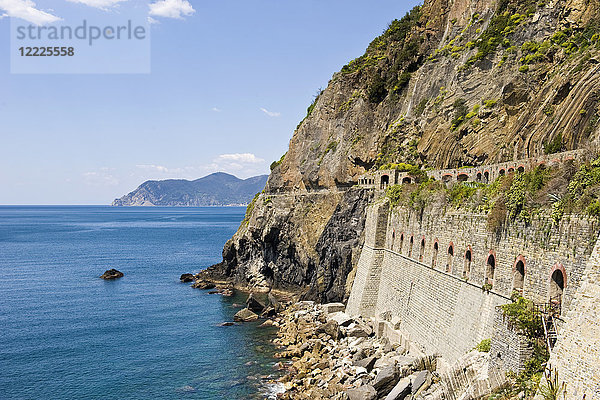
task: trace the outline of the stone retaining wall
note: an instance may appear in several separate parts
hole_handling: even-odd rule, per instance
[[[523,296],[539,303],[548,303],[552,286],[551,277],[556,270],[564,274],[566,284],[561,297],[563,314],[569,309],[597,237],[598,225],[595,221],[573,217],[567,218],[557,227],[547,218],[539,218],[528,226],[518,223],[511,224],[499,235],[488,232],[486,215],[467,214],[462,211],[427,209],[422,217],[412,210],[402,209],[390,211],[386,224],[382,224],[382,207],[388,207],[387,202],[369,206],[365,244],[347,307],[348,313],[380,318],[381,314],[392,315],[405,339],[418,343],[425,353],[439,353],[447,360],[454,361],[474,347],[482,340],[493,337],[494,330],[501,332],[507,327],[498,327],[497,306],[508,302],[515,286],[522,286]],[[512,346],[515,351],[504,349],[506,366],[513,368],[521,362],[525,349]],[[517,265],[524,265],[522,283],[518,284]],[[489,264],[493,258],[494,269],[491,273]],[[382,245],[381,235],[387,237]]]

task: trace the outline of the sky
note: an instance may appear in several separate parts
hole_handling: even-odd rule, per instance
[[[11,73],[11,58],[18,57],[10,42],[11,23],[53,25],[87,9],[110,16],[123,12],[129,0],[0,0],[0,94],[0,205],[40,204],[107,204],[150,179],[195,179],[219,170],[243,178],[268,173],[270,163],[285,153],[294,130],[319,88],[326,87],[331,76],[350,60],[363,54],[370,41],[382,32],[393,19],[402,17],[417,1],[381,0],[374,1],[334,0],[226,0],[216,1],[154,0],[143,6],[150,32],[150,73],[38,74]]]

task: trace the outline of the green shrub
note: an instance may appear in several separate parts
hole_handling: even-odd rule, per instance
[[[544,149],[545,154],[552,154],[557,153],[563,150],[563,148],[564,150],[562,133],[559,133],[558,135],[554,137],[551,141],[546,143],[546,142],[543,143]]]
[[[454,185],[449,189],[447,193],[448,199],[451,204],[455,206],[459,206],[472,197],[477,191],[479,186],[468,183],[458,183]]]
[[[367,88],[367,97],[370,102],[377,104],[384,100],[387,95],[387,90],[385,86],[385,80],[379,74],[375,74],[372,78],[370,83]]]
[[[489,352],[491,347],[491,339],[483,339],[475,348],[476,350],[480,352]]]
[[[272,162],[270,166],[270,170],[272,171],[276,168],[282,163],[284,159],[287,154],[287,152],[277,161]]]
[[[543,327],[539,313],[532,301],[519,296],[514,298],[512,302],[501,306],[504,315],[522,331],[528,338],[540,338],[544,336]]]
[[[415,110],[415,115],[417,116],[421,116],[426,108],[429,101],[429,99],[425,98],[423,99],[422,99],[416,107]]]
[[[247,226],[249,222],[251,216],[256,204],[256,202],[261,193],[260,192],[255,194],[254,198],[252,200],[248,205],[246,211],[245,216],[242,222],[242,225]]]
[[[467,114],[469,110],[466,105],[466,100],[461,98],[458,99],[453,102],[454,113],[454,117],[451,122],[451,130],[457,129],[464,121]]]

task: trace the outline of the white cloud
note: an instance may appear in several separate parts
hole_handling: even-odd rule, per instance
[[[83,4],[92,7],[102,9],[107,9],[113,7],[119,3],[128,0],[66,0],[70,2]]]
[[[98,171],[86,172],[82,174],[84,183],[90,186],[116,186],[120,183],[119,179],[112,174],[112,169],[106,168],[102,168]]]
[[[260,110],[264,112],[264,113],[270,117],[278,117],[282,114],[279,112],[273,112],[268,110],[264,108],[260,108]]]
[[[149,16],[147,18],[148,23],[152,25],[153,24],[159,24],[161,23],[157,20]]]
[[[147,180],[176,179],[186,179],[193,180],[215,172],[224,172],[233,174],[241,178],[245,178],[267,173],[268,167],[265,160],[251,153],[234,153],[230,154],[222,154],[217,156],[207,163],[193,166],[169,167],[156,164],[137,164],[135,171],[131,171],[130,178],[138,179],[141,182]]]
[[[4,11],[4,16],[8,16],[22,19],[37,25],[42,25],[55,22],[61,20],[61,18],[36,8],[36,4],[30,0],[0,0],[0,10]]]
[[[149,4],[150,10],[150,15],[154,16],[170,18],[181,19],[185,16],[189,16],[195,13],[195,11],[189,1],[185,0],[160,0],[153,3]]]
[[[136,165],[137,168],[147,170],[151,170],[163,173],[168,173],[169,171],[169,169],[167,167],[159,165],[147,164],[144,164],[140,165]]]
[[[221,112],[222,110],[216,107],[213,107],[211,110],[214,112]]]
[[[257,157],[251,153],[236,153],[232,154],[223,154],[218,156],[215,162],[223,161],[232,162],[230,161],[250,164],[257,164],[264,163],[265,160]]]

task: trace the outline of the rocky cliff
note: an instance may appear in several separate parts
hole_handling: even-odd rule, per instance
[[[326,88],[309,108],[306,117],[295,131],[287,153],[274,167],[264,191],[248,209],[247,215],[239,230],[223,249],[223,262],[209,269],[205,274],[234,279],[238,284],[266,290],[272,288],[303,291],[305,297],[323,300],[344,300],[347,296],[362,239],[368,193],[352,188],[361,174],[390,163],[406,162],[426,168],[458,167],[505,161],[596,145],[599,138],[598,124],[600,91],[599,1],[595,0],[516,1],[512,0],[427,0],[403,18],[392,22],[386,31],[369,45],[364,55],[350,62],[334,75]]]

